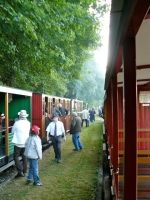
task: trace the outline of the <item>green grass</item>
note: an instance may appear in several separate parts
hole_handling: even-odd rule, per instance
[[[73,152],[72,136],[70,135],[67,136],[67,140],[62,142],[62,163],[56,163],[54,160],[54,153],[52,147],[45,151],[43,155],[43,160],[39,161],[39,174],[41,181],[45,186],[41,187],[30,185],[25,185],[26,178],[14,179],[4,187],[0,189],[0,199],[3,200],[40,200],[93,200],[96,198],[97,176],[98,167],[101,154],[100,153],[102,148],[101,125],[99,120],[97,123],[90,124],[90,127],[85,127],[82,129],[81,138],[82,144],[83,142],[84,149],[79,152]]]

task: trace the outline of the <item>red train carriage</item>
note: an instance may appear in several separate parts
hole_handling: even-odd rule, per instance
[[[150,86],[149,84],[139,85],[137,87],[137,116],[138,114],[137,121],[137,138],[138,136],[137,143],[137,150],[150,150],[150,139],[149,141],[150,135],[150,93]],[[124,150],[123,145],[124,139],[123,112],[123,91],[122,87],[119,87],[118,90],[118,125],[119,143],[119,150],[120,150]],[[121,154],[123,153],[120,151],[120,155]]]
[[[70,113],[70,102],[71,100],[66,98],[58,97],[44,94],[34,93],[33,92],[32,99],[32,123],[35,124],[40,127],[41,131],[40,132],[40,137],[42,138],[43,144],[46,140],[46,129],[45,118],[47,114],[50,118],[52,118],[52,114],[53,104],[55,104],[56,108],[58,104],[60,104],[69,111],[67,112]],[[66,132],[70,127],[70,114],[69,114],[65,116],[61,116],[60,119],[64,124],[65,130]]]
[[[150,50],[150,1],[136,0],[112,0],[111,5],[110,27],[109,46],[109,51],[105,82],[105,88],[106,92],[104,105],[106,133],[109,135],[108,142],[112,148],[110,148],[110,163],[114,173],[112,177],[115,179],[115,196],[112,196],[112,199],[126,199],[130,200],[141,199],[150,199],[149,187],[150,177],[150,119],[150,58],[149,54]],[[120,171],[118,176],[117,172],[118,166]]]

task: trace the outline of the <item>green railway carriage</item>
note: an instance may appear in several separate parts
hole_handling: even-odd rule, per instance
[[[32,102],[31,103],[32,96],[32,92],[27,91],[13,88],[2,86],[0,86],[0,112],[4,113],[5,115],[5,127],[0,127],[0,172],[2,171],[13,164],[14,163],[13,158],[14,147],[11,141],[12,141],[13,134],[11,132],[11,127],[14,123],[14,119],[17,117],[17,113],[21,110],[26,110],[29,115],[28,119],[31,123],[32,121],[32,112],[31,114],[32,108],[31,110]]]

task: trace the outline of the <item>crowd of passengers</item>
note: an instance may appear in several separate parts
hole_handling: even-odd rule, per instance
[[[27,119],[28,115],[26,110],[21,110],[18,114],[18,116],[14,119],[14,123],[12,127],[11,131],[13,135],[12,143],[14,144],[14,159],[16,168],[18,172],[15,178],[24,177],[27,172],[27,158],[29,163],[29,167],[27,179],[26,184],[30,184],[33,179],[33,186],[44,186],[40,181],[38,170],[38,160],[42,158],[42,149],[41,140],[39,136],[40,128],[34,124],[31,129],[31,123]],[[68,114],[68,110],[64,108],[59,103],[57,109],[55,106],[53,103],[52,118],[48,117],[46,105],[45,108],[46,118],[45,116],[46,121],[47,141],[51,139],[55,155],[55,159],[57,163],[61,163],[61,146],[62,138],[66,139],[65,131],[63,123],[60,120],[60,116],[64,116]],[[80,139],[81,128],[85,120],[87,128],[89,119],[91,122],[95,121],[95,115],[96,113],[94,109],[89,110],[85,107],[82,112],[78,112],[82,114],[82,120],[77,114],[77,112],[72,112],[72,119],[70,127],[70,134],[72,134],[72,141],[75,148],[72,150],[79,151],[84,148]],[[5,127],[5,117],[4,113],[0,113],[0,126]],[[22,163],[20,163],[20,155],[22,158]]]
[[[56,114],[61,117],[62,116],[68,115],[69,111],[69,110],[63,107],[62,108],[62,104],[58,104],[56,108],[55,104],[53,104],[52,112],[52,116],[56,115]],[[45,125],[47,129],[48,124],[52,121],[52,119],[48,114],[48,108],[46,106],[45,104]],[[5,124],[5,114],[1,112],[0,113],[0,130],[3,129],[5,129],[6,125]],[[7,122],[10,124],[8,124],[9,128],[9,132],[11,132],[11,129],[14,123],[19,120],[19,115],[17,115],[17,117],[12,121]]]

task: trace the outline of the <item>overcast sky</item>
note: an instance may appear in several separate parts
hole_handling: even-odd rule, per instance
[[[103,25],[101,33],[102,38],[102,42],[103,46],[98,50],[95,51],[95,57],[96,61],[101,65],[99,66],[103,69],[102,70],[104,73],[105,74],[106,67],[107,63],[108,47],[108,43],[109,29],[109,25],[110,13],[106,13],[108,14],[105,14],[103,22]],[[110,0],[107,1],[110,2]]]

